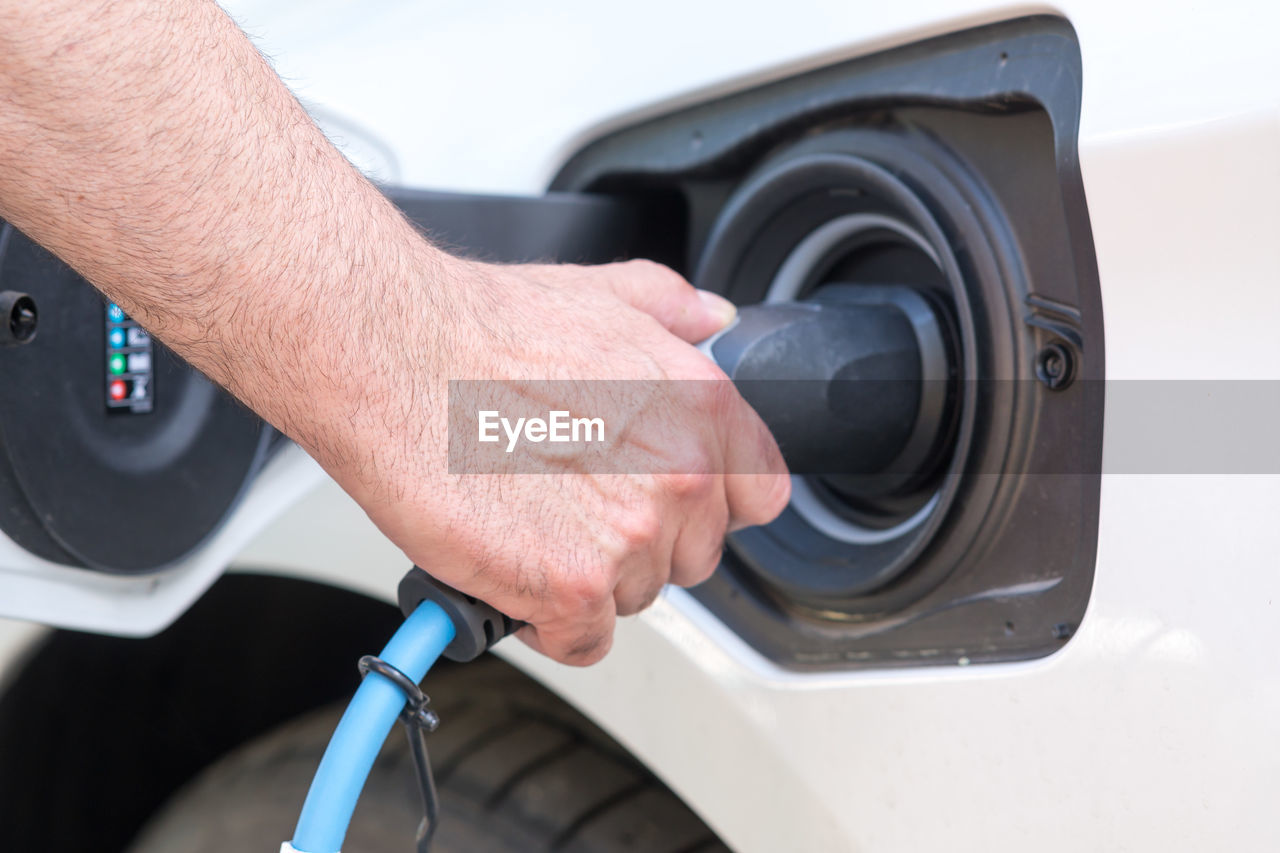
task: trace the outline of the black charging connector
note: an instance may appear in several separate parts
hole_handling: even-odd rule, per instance
[[[425,600],[433,601],[441,607],[457,627],[455,638],[443,652],[443,656],[451,661],[464,662],[474,660],[500,640],[522,627],[524,623],[510,618],[478,599],[460,592],[434,578],[416,565],[402,579],[398,588],[399,607],[406,618]]]

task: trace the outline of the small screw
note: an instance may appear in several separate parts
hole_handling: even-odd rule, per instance
[[[1059,623],[1053,626],[1052,633],[1054,638],[1060,640],[1068,640],[1074,633],[1075,627],[1068,623]]]
[[[1061,390],[1070,385],[1074,378],[1075,368],[1075,360],[1070,349],[1063,344],[1054,342],[1044,347],[1036,356],[1035,367],[1036,375],[1045,386],[1052,390]]]

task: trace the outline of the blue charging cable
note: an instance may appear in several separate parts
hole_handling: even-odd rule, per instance
[[[520,626],[496,610],[439,582],[415,566],[401,582],[399,592],[400,604],[407,617],[377,658],[362,658],[361,670],[367,674],[342,717],[326,749],[304,803],[292,841],[282,845],[281,853],[339,853],[361,792],[387,734],[410,703],[407,723],[412,728],[428,718],[433,729],[435,716],[425,710],[426,698],[415,687],[441,655],[456,661],[471,660]],[[434,831],[434,789],[427,766],[423,766],[423,794],[431,824],[420,835],[420,851],[429,843],[429,831]],[[426,765],[425,747],[414,746],[414,758]]]

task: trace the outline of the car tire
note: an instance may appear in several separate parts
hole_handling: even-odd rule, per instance
[[[440,822],[432,851],[563,851],[567,853],[620,853],[629,852],[710,853],[727,850],[710,829],[666,787],[584,717],[509,665],[491,656],[464,666],[443,667],[430,675],[424,687],[435,697],[442,724],[427,740],[440,794]],[[343,708],[335,706],[304,716],[228,754],[179,791],[139,834],[127,853],[224,853],[228,850],[274,850],[291,835],[306,789]],[[403,853],[412,849],[421,809],[405,738],[397,730],[382,748],[356,810],[343,850],[353,853]]]

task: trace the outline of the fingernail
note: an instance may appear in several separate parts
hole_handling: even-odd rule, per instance
[[[698,296],[702,302],[720,322],[722,328],[732,322],[736,314],[736,308],[734,304],[718,294],[704,290],[697,290]]]

